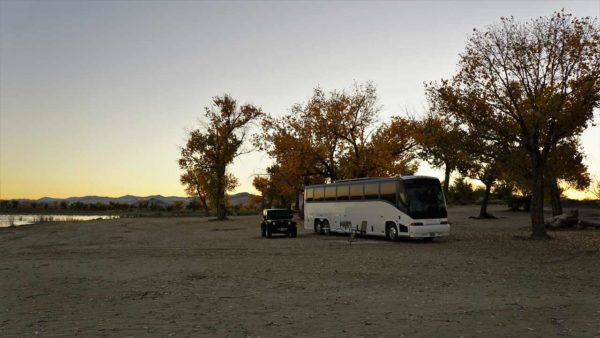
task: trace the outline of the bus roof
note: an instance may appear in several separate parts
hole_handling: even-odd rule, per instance
[[[396,180],[402,180],[425,179],[433,179],[438,180],[438,177],[419,175],[409,175],[407,176],[403,176],[381,177],[369,177],[350,179],[341,180],[337,180],[332,183],[318,184],[312,185],[308,185],[305,187],[314,187],[325,186],[333,184],[348,183],[373,182],[385,181]]]
[[[438,180],[438,178],[433,176],[417,175],[413,175],[409,176],[401,176],[401,179],[405,180],[418,179],[434,179]]]

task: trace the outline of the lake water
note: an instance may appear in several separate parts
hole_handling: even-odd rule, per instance
[[[119,218],[119,216],[97,215],[0,215],[0,227],[18,226],[37,223],[40,222],[68,221],[86,221],[98,219],[112,219]]]

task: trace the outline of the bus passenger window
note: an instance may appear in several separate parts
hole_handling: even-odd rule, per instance
[[[364,196],[363,195],[363,184],[355,184],[350,186],[350,200],[362,200]]]
[[[339,185],[337,188],[337,200],[348,200],[349,198],[349,185]]]
[[[379,184],[375,183],[369,183],[364,185],[364,191],[365,199],[368,200],[375,200],[379,198]]]
[[[336,186],[329,186],[325,187],[325,196],[324,200],[329,201],[335,201],[336,199]]]
[[[314,189],[314,201],[322,201],[324,197],[324,188],[322,187],[317,187],[315,188]]]
[[[314,192],[313,188],[307,188],[305,191],[305,197],[307,202],[312,201],[313,199],[313,192]]]
[[[386,182],[380,184],[380,198],[393,204],[394,205],[396,205],[396,182]]]

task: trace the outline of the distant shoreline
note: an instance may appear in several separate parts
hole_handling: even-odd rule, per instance
[[[37,209],[35,210],[21,210],[18,209],[14,210],[0,210],[0,215],[81,215],[86,216],[90,215],[107,216],[119,216],[123,218],[134,217],[206,217],[203,211],[158,211],[146,210],[148,211],[140,210],[127,211],[115,210],[59,210],[54,209],[42,210]],[[238,215],[254,215],[260,212],[242,212]],[[215,215],[212,214],[209,216],[213,217]]]

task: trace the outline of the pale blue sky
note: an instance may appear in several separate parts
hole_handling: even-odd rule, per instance
[[[353,82],[373,81],[377,86],[382,106],[381,120],[407,110],[422,112],[425,106],[423,82],[451,76],[469,33],[510,15],[523,20],[538,16],[546,16],[562,8],[578,16],[600,16],[600,1],[509,1],[287,2],[107,1],[0,1],[0,198],[53,196],[146,194],[183,195],[177,163],[178,147],[183,144],[186,129],[193,128],[212,96],[229,92],[242,103],[252,103],[275,115],[285,114],[293,103],[305,101],[318,84],[326,90],[348,88]],[[265,154],[254,153],[239,158],[231,168],[242,183],[237,191],[251,191],[252,174],[262,172],[270,162]],[[600,126],[585,132],[583,141],[591,173],[600,175],[600,155],[593,150],[600,145]],[[424,165],[420,173],[440,174]]]

